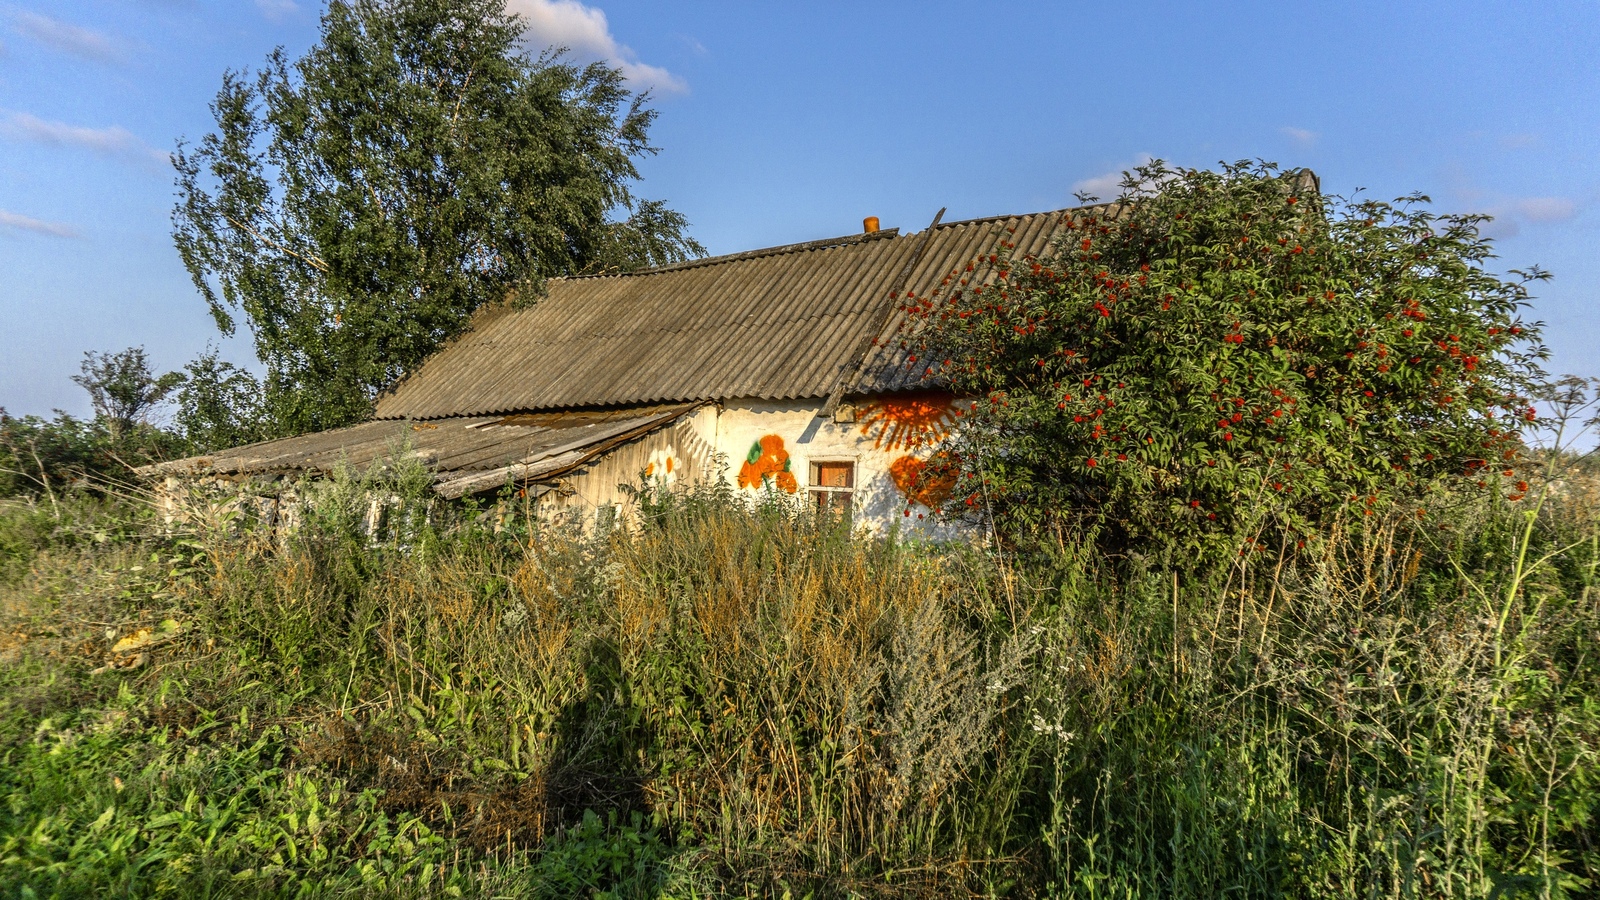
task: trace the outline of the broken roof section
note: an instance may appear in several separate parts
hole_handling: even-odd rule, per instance
[[[922,381],[890,339],[901,325],[897,293],[928,294],[948,274],[1010,242],[1018,255],[1043,252],[1071,210],[941,224],[907,236],[888,230],[687,262],[633,273],[551,280],[547,295],[521,310],[502,305],[479,313],[468,332],[447,346],[378,402],[378,419],[431,419],[452,416],[725,399],[785,400],[827,397],[840,388],[857,393],[910,389]]]
[[[270,441],[146,467],[141,474],[198,477],[252,476],[299,473],[328,474],[342,463],[357,471],[403,454],[416,458],[434,473],[434,491],[447,499],[495,489],[511,481],[541,480],[558,476],[611,450],[677,420],[699,404],[679,404],[639,409],[552,413],[510,416],[451,417],[425,422],[378,420],[324,432]]]

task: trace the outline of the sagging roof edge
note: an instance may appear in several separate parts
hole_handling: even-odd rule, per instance
[[[546,449],[537,457],[527,458],[491,469],[447,469],[434,472],[434,491],[443,497],[454,498],[493,489],[511,479],[525,482],[559,477],[614,449],[674,424],[695,411],[709,405],[709,400],[668,405],[646,420],[624,431],[605,433],[586,443],[569,443]],[[204,454],[143,466],[133,470],[136,475],[148,479],[172,476],[183,478],[253,478],[304,475],[326,476],[333,470],[325,466],[265,465],[257,469],[217,471],[213,467],[219,454]],[[369,420],[363,423],[327,431],[265,441],[231,450],[286,444],[359,428],[386,421],[403,428],[410,420]],[[464,416],[457,419],[509,418],[513,416]],[[340,451],[339,459],[348,460],[348,452]],[[653,405],[642,405],[641,411],[650,410]],[[533,413],[541,417],[555,414]],[[487,487],[474,487],[481,482]]]
[[[530,484],[556,479],[622,446],[636,441],[677,422],[690,413],[706,405],[701,401],[620,434],[601,439],[589,445],[532,462],[515,464],[487,472],[475,473],[452,479],[439,478],[432,490],[444,499],[455,499],[492,490],[511,482]]]
[[[545,408],[505,408],[455,415],[372,418],[366,422],[439,422],[457,418],[486,417],[508,418],[527,415],[545,415],[611,412],[656,406],[688,404],[696,408],[713,405],[724,409],[738,405],[776,404],[815,405],[820,412],[832,395],[818,393],[813,395],[660,398],[639,402],[622,402],[610,404],[573,405],[557,409]],[[842,393],[842,401],[855,402],[870,397],[891,393],[945,388],[943,384],[931,379],[925,379],[926,383],[911,387],[902,387],[890,389],[853,388]]]

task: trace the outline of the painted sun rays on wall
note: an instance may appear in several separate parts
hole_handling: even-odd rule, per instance
[[[917,391],[880,398],[864,406],[861,415],[861,433],[874,438],[874,449],[892,452],[913,450],[938,443],[950,433],[957,416],[952,394],[936,391]]]

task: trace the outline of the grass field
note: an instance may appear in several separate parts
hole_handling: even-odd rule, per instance
[[[366,483],[347,477],[318,493],[297,531],[274,535],[231,513],[174,536],[139,502],[68,498],[56,506],[9,501],[0,516],[0,887],[5,896],[786,897],[1580,897],[1600,892],[1600,594],[1600,507],[1571,482],[1520,503],[1468,500],[1432,520],[1355,517],[1299,547],[1268,545],[1212,568],[1155,559],[1108,559],[1065,539],[1026,555],[870,539],[774,505],[751,509],[716,491],[656,498],[640,527],[596,534],[432,507],[408,491],[379,536],[362,532]]]

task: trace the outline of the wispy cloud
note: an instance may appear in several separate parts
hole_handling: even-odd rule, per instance
[[[1551,223],[1567,221],[1576,217],[1579,210],[1579,204],[1570,198],[1560,197],[1532,197],[1512,200],[1504,207],[1519,218],[1532,223]]]
[[[682,79],[663,68],[642,63],[630,48],[618,42],[611,32],[604,11],[574,0],[506,0],[506,10],[521,16],[525,23],[527,41],[536,45],[565,47],[580,57],[603,60],[619,68],[635,87],[670,92],[685,92],[688,86]]]
[[[0,124],[0,132],[12,138],[52,146],[82,148],[103,156],[126,159],[147,166],[164,167],[171,161],[168,153],[151,146],[121,126],[93,128],[46,120],[27,113],[11,113]]]
[[[1114,170],[1073,183],[1072,188],[1075,194],[1100,200],[1111,200],[1117,198],[1122,192],[1121,184],[1126,172],[1151,162],[1154,158],[1148,153],[1140,153],[1133,161]]]
[[[1577,199],[1557,195],[1535,196],[1516,196],[1482,188],[1473,178],[1456,168],[1446,170],[1446,195],[1449,205],[1468,212],[1487,214],[1494,218],[1482,228],[1484,235],[1498,239],[1519,235],[1525,225],[1553,225],[1573,220],[1583,211],[1586,204]]]
[[[104,33],[25,10],[15,10],[10,15],[12,27],[16,32],[59,50],[87,59],[102,62],[117,62],[123,57],[123,48],[120,42]]]
[[[1285,126],[1279,129],[1280,133],[1291,140],[1296,145],[1303,148],[1308,148],[1314,146],[1320,138],[1320,133],[1304,128],[1292,126]]]
[[[75,229],[65,224],[42,220],[10,212],[0,208],[0,227],[9,230],[28,232],[63,238],[77,238],[81,236]]]
[[[678,34],[674,36],[692,53],[698,56],[706,56],[709,52],[708,48],[700,41],[692,36],[684,34]]]
[[[295,0],[255,0],[256,5],[263,15],[274,21],[280,20],[298,11],[299,7]]]

